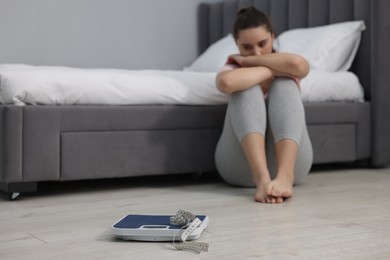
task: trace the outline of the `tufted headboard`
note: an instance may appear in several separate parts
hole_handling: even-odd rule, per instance
[[[270,16],[277,34],[289,29],[307,27],[311,27],[352,20],[364,20],[367,28],[363,33],[360,47],[351,70],[358,74],[361,82],[365,89],[365,96],[368,101],[371,97],[370,87],[372,84],[372,77],[371,73],[372,65],[372,51],[375,43],[373,37],[373,27],[375,11],[378,6],[378,2],[383,2],[385,1],[365,0],[227,0],[215,3],[205,3],[200,5],[199,10],[199,51],[202,52],[211,44],[231,32],[232,25],[237,11],[244,6],[253,5]]]

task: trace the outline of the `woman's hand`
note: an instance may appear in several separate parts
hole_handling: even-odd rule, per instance
[[[245,57],[239,54],[235,54],[228,56],[228,58],[226,64],[230,64],[235,65],[240,67],[244,67],[244,61]]]

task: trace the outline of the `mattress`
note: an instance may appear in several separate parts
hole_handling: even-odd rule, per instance
[[[219,105],[228,103],[229,97],[217,90],[215,83],[216,73],[208,72],[158,70],[130,70],[108,69],[89,69],[49,66],[35,66],[20,64],[2,64],[0,68],[0,102],[4,104],[28,105]],[[337,72],[328,72],[312,70],[307,77],[301,81],[301,90],[303,101],[309,102],[330,101],[344,101],[359,102],[363,101],[363,90],[357,77],[353,73]]]

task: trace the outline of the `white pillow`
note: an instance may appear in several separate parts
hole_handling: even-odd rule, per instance
[[[18,69],[23,69],[32,67],[30,65],[20,64],[0,64],[0,73],[6,71],[10,71]],[[0,104],[4,104],[6,103],[4,98],[3,97],[2,89],[0,84]],[[1,83],[1,73],[0,75],[0,81]]]
[[[311,66],[311,68],[329,71],[346,71],[350,68],[360,43],[361,36],[361,32],[365,30],[365,26],[364,21],[351,21],[323,26],[308,28],[295,29],[284,32],[278,36],[275,42],[275,48],[280,52],[284,52],[293,53],[301,55],[307,59]]]
[[[233,37],[230,33],[228,35],[219,40],[210,46],[209,46],[207,50],[203,53],[188,67],[184,68],[184,70],[200,72],[218,72],[220,68],[224,66],[229,55],[239,53],[237,46]]]
[[[308,102],[338,101],[347,101],[362,102],[364,99],[364,93],[363,88],[359,82],[358,77],[354,73],[347,71],[330,72],[321,70],[312,69],[306,77],[301,80],[300,89],[301,87],[301,94],[303,101]]]

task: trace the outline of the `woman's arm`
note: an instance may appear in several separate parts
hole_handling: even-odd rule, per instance
[[[216,80],[216,85],[220,91],[226,94],[230,94],[239,91],[247,89],[267,80],[273,77],[273,73],[271,69],[263,66],[255,66],[257,67],[240,68],[232,69],[234,70],[223,71],[218,74]]]
[[[233,57],[234,59],[240,66],[245,67],[264,66],[269,68],[274,71],[275,76],[285,76],[302,79],[308,74],[310,67],[307,61],[302,57],[298,55],[287,53],[273,53],[269,54],[255,56],[247,56],[245,57],[237,55]]]

